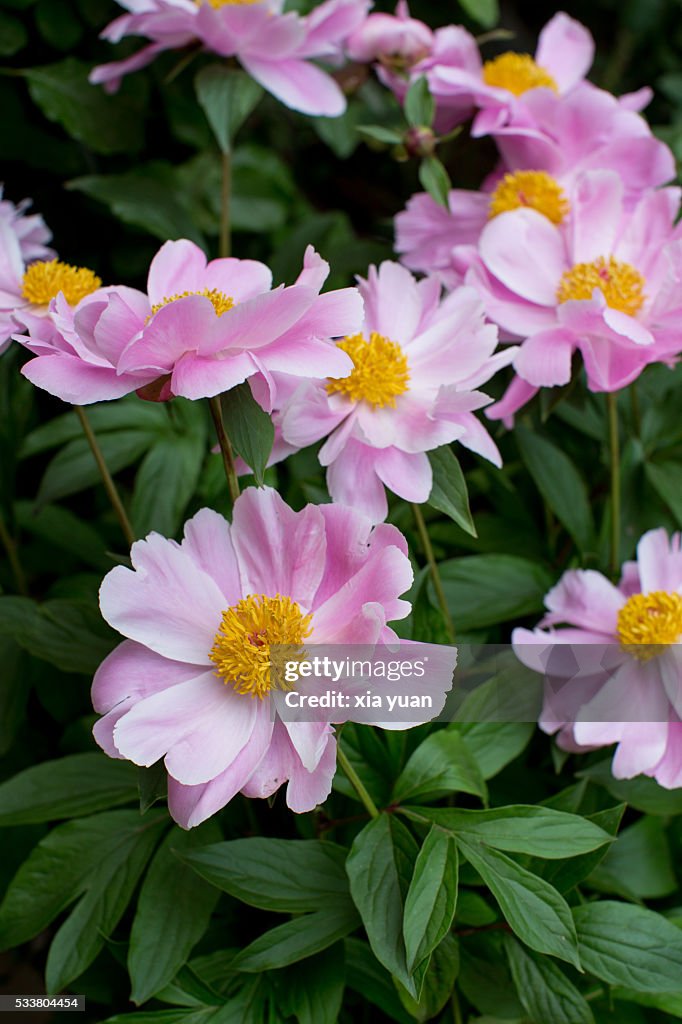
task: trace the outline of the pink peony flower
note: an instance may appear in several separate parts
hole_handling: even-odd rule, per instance
[[[119,2],[129,11],[111,23],[103,32],[103,37],[114,43],[129,35],[143,36],[153,41],[130,58],[96,67],[89,78],[95,84],[104,83],[110,91],[119,87],[122,76],[149,64],[159,52],[199,43],[208,51],[227,57],[236,57],[251,76],[288,107],[312,115],[337,116],[344,112],[346,104],[342,91],[331,77],[312,63],[311,59],[338,61],[345,39],[366,16],[368,0],[327,0],[303,18],[294,12],[283,13],[283,0],[123,0]]]
[[[101,281],[91,270],[66,264],[56,259],[30,260],[27,253],[43,251],[48,257],[51,251],[42,249],[40,224],[29,227],[28,233],[22,234],[25,224],[17,230],[15,217],[3,217],[0,208],[0,352],[4,349],[18,326],[33,324],[41,333],[50,332],[50,327],[39,323],[48,318],[52,300],[61,293],[68,304],[75,305],[100,287]]]
[[[623,184],[625,208],[632,209],[646,190],[662,185],[675,176],[675,160],[669,148],[652,135],[645,120],[635,112],[626,109],[610,94],[585,83],[563,98],[546,89],[530,92],[519,117],[493,133],[503,159],[497,171],[486,179],[481,192],[456,189],[449,193],[449,210],[434,201],[427,193],[414,195],[396,219],[396,250],[402,254],[402,262],[412,270],[438,274],[449,289],[461,283],[474,258],[480,236],[489,219],[503,212],[524,207],[533,208],[557,224],[567,224],[570,205],[567,199],[579,176],[587,170],[602,169],[617,171]]]
[[[539,88],[564,96],[583,81],[592,63],[594,52],[594,42],[587,28],[561,11],[553,16],[541,31],[535,56],[509,51],[483,62],[476,48],[475,63],[470,59],[460,66],[450,62],[437,63],[428,73],[430,88],[439,105],[456,102],[469,104],[480,109],[472,128],[472,135],[479,136],[491,133],[506,123]]]
[[[639,774],[652,775],[664,788],[682,787],[682,645],[682,553],[679,533],[670,539],[662,528],[647,532],[639,541],[636,561],[625,563],[618,586],[594,570],[569,570],[545,598],[548,613],[536,630],[515,629],[512,640],[517,657],[530,668],[549,676],[540,724],[547,733],[558,733],[558,744],[574,752],[618,743],[613,763],[615,778],[630,778]]]
[[[406,617],[411,605],[398,597],[410,587],[413,577],[403,536],[393,526],[374,527],[354,510],[325,504],[293,512],[274,490],[251,488],[235,501],[232,525],[211,509],[202,509],[186,525],[181,544],[153,533],[131,548],[132,571],[119,565],[106,576],[99,595],[103,617],[126,638],[101,665],[93,682],[93,704],[102,717],[93,729],[97,742],[109,755],[149,766],[164,757],[169,777],[169,807],[174,819],[186,829],[198,824],[227,804],[238,791],[252,797],[268,797],[287,781],[287,804],[296,812],[309,811],[328,796],[335,769],[336,740],[329,721],[288,722],[271,713],[270,644],[370,644],[397,639],[387,621]]]
[[[157,377],[157,372],[119,373],[116,364],[128,340],[124,330],[126,318],[124,311],[137,308],[142,316],[147,307],[145,297],[133,289],[120,286],[96,289],[72,307],[61,291],[51,303],[48,315],[39,317],[24,313],[23,319],[30,332],[25,335],[13,335],[15,339],[36,357],[22,367],[22,374],[35,385],[68,403],[83,405],[115,399],[151,384]]]
[[[442,95],[437,92],[437,71],[441,66],[452,67],[474,78],[480,70],[481,63],[477,44],[473,36],[461,26],[447,26],[433,31],[424,23],[410,16],[407,0],[399,0],[395,15],[380,13],[370,14],[348,39],[347,48],[350,57],[358,61],[374,63],[378,77],[402,102],[411,84],[422,75],[426,77],[432,94],[438,98],[436,128],[444,131],[468,119],[474,113],[474,104],[470,95],[450,93]]]
[[[305,253],[303,269],[294,286],[271,289],[272,273],[262,262],[229,258],[207,261],[204,252],[189,240],[164,243],[150,265],[147,297],[137,292],[134,304],[114,296],[119,332],[128,340],[117,363],[118,374],[148,374],[166,381],[161,397],[181,396],[192,399],[215,396],[259,374],[263,406],[271,410],[276,400],[275,373],[307,377],[345,376],[352,368],[352,359],[329,340],[358,329],[362,318],[362,301],[356,289],[350,288],[319,294],[330,268],[310,246]]]
[[[509,350],[493,355],[497,341],[497,329],[484,322],[483,307],[474,290],[465,287],[440,300],[441,282],[431,277],[419,282],[401,265],[385,261],[378,270],[370,268],[368,280],[358,280],[365,303],[365,320],[359,332],[338,344],[353,359],[354,369],[349,377],[301,385],[284,409],[281,423],[283,439],[299,448],[330,434],[319,454],[321,464],[328,466],[327,481],[332,499],[358,508],[377,523],[387,515],[386,486],[409,502],[426,502],[433,482],[427,451],[455,440],[499,465],[501,461],[496,446],[473,413],[491,400],[477,388],[514,357]]]
[[[503,213],[488,222],[480,237],[479,254],[466,279],[480,291],[488,316],[512,337],[523,339],[512,363],[519,378],[513,392],[486,413],[492,418],[509,417],[536,389],[568,384],[571,376],[571,355],[580,350],[591,391],[615,391],[627,385],[652,361],[672,362],[682,347],[679,330],[682,307],[682,252],[679,229],[674,226],[681,193],[676,187],[647,192],[630,212],[626,209],[621,178],[612,171],[590,171],[580,177],[568,197],[570,209],[565,225],[556,225],[533,209],[525,208]]]
[[[47,244],[52,238],[52,234],[41,215],[25,213],[32,203],[27,199],[15,204],[6,199],[2,199],[3,188],[0,184],[0,222],[4,223],[10,227],[19,243],[21,258],[26,263],[36,260],[47,260],[55,257],[54,251],[49,248]]]

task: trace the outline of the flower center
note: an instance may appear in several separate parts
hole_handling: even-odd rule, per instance
[[[513,173],[507,173],[497,186],[491,196],[489,210],[489,220],[502,213],[525,207],[534,209],[555,224],[560,224],[569,213],[570,205],[564,191],[557,181],[544,171],[520,171]]]
[[[542,87],[547,87],[558,93],[558,87],[554,79],[545,69],[538,65],[530,55],[511,52],[506,52],[483,64],[483,79],[486,84],[492,87],[502,88],[518,96],[531,89]]]
[[[409,372],[407,359],[398,344],[373,331],[368,342],[362,334],[346,337],[337,345],[350,356],[354,363],[354,369],[347,378],[329,378],[327,389],[328,394],[341,393],[354,402],[365,401],[375,407],[396,406],[396,396],[408,391]]]
[[[624,649],[641,661],[647,661],[661,652],[661,648],[676,643],[682,634],[682,594],[662,591],[655,591],[647,594],[637,594],[630,597],[618,613],[617,632],[619,640]]]
[[[632,265],[611,257],[601,257],[591,262],[577,264],[563,274],[557,292],[557,300],[560,304],[570,300],[583,300],[591,298],[595,287],[601,291],[609,307],[633,316],[640,310],[645,300],[644,291],[645,279]]]
[[[263,699],[272,688],[290,689],[284,679],[283,663],[306,658],[306,652],[301,646],[305,638],[310,635],[312,614],[304,615],[296,602],[278,594],[274,598],[259,594],[246,597],[223,612],[221,624],[209,655],[217,670],[216,674],[227,684],[232,684],[236,692]],[[291,649],[284,652],[271,652],[271,645],[285,645]]]
[[[195,295],[199,295],[208,298],[213,305],[216,315],[221,316],[235,305],[233,298],[215,289],[204,289],[197,291],[187,291],[163,298],[161,302],[153,305],[151,314],[152,316],[165,306],[173,302],[183,298]]]
[[[27,268],[22,278],[22,295],[28,302],[39,305],[46,305],[61,292],[70,305],[74,305],[101,287],[102,280],[88,268],[73,266],[54,259],[49,261],[35,261]]]

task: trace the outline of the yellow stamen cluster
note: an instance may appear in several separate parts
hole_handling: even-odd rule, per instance
[[[641,661],[647,661],[661,652],[662,648],[676,643],[682,635],[682,595],[674,592],[655,591],[645,594],[637,594],[630,597],[618,613],[617,632],[619,640],[624,649]]]
[[[611,257],[601,257],[591,262],[577,264],[563,274],[557,292],[557,300],[560,304],[570,300],[578,300],[591,299],[595,287],[601,291],[609,307],[633,316],[640,310],[645,300],[644,290],[645,280],[638,270],[627,263]]]
[[[22,295],[28,302],[38,305],[46,305],[61,292],[70,305],[75,305],[84,298],[102,286],[102,280],[88,268],[73,266],[55,259],[48,261],[36,261],[27,268],[22,280]]]
[[[239,693],[262,699],[273,689],[290,689],[284,678],[284,661],[302,660],[307,655],[301,644],[311,632],[312,614],[304,615],[298,604],[289,597],[278,595],[271,597],[260,594],[246,597],[223,612],[221,624],[209,655],[216,668],[216,674]],[[272,645],[286,645],[288,651],[279,653],[271,650]]]
[[[327,389],[328,394],[341,393],[354,402],[365,401],[375,407],[396,407],[396,397],[407,391],[410,377],[407,359],[399,345],[376,332],[372,332],[368,342],[362,334],[346,337],[337,345],[350,356],[355,367],[347,378],[329,378]]]
[[[152,315],[156,314],[160,309],[173,302],[186,297],[197,295],[208,298],[211,302],[217,315],[221,316],[235,305],[234,299],[215,289],[205,289],[197,291],[187,291],[166,297],[160,302],[152,306]]]
[[[544,171],[519,171],[512,173],[507,173],[497,186],[491,196],[489,210],[489,219],[502,213],[526,207],[535,210],[557,225],[561,223],[570,211],[570,204],[562,188],[557,181]]]
[[[558,88],[554,78],[529,55],[512,52],[506,52],[484,63],[483,68],[483,80],[488,86],[505,89],[518,97],[529,90],[540,87],[547,87],[558,93]]]

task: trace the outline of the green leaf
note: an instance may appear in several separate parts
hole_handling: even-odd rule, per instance
[[[60,62],[24,71],[32,99],[49,120],[61,124],[72,138],[98,153],[106,154],[137,151],[143,143],[143,123],[137,104],[131,101],[125,90],[115,96],[108,95],[102,88],[90,85],[88,81],[89,67],[75,58],[69,57]]]
[[[140,813],[144,815],[156,801],[167,797],[168,779],[164,759],[160,759],[149,767],[138,766],[137,773],[138,792],[140,804]]]
[[[272,911],[297,913],[316,910],[322,905],[350,905],[348,883],[344,869],[346,850],[335,844],[317,840],[293,840],[253,837],[209,845],[200,850],[183,852],[182,856],[203,879],[249,905]]]
[[[41,840],[18,870],[8,889],[0,909],[0,950],[21,945],[42,931],[70,904],[90,886],[92,879],[109,857],[116,858],[121,850],[127,850],[141,830],[149,834],[151,824],[141,820],[138,811],[115,810],[59,825]],[[157,817],[151,823],[153,829],[161,820]]]
[[[419,179],[423,187],[437,203],[449,209],[449,194],[451,187],[451,182],[446,169],[437,157],[433,156],[422,159],[419,168]]]
[[[456,907],[458,886],[458,855],[454,837],[434,826],[429,832],[416,860],[413,875],[405,902],[403,928],[408,970],[414,971],[423,961],[427,959],[449,931],[453,921]]]
[[[645,467],[645,473],[650,483],[663,502],[667,505],[677,521],[678,526],[682,526],[682,466],[677,462],[668,461],[660,463],[646,462]]]
[[[448,515],[467,533],[473,537],[477,536],[470,509],[466,482],[460,464],[449,445],[445,445],[428,453],[433,473],[433,483],[428,502],[431,506]]]
[[[136,826],[118,834],[103,858],[89,877],[85,893],[55,935],[49,950],[45,971],[45,980],[48,993],[58,993],[84,972],[97,956],[123,915],[147,863],[167,823],[165,811],[146,819],[141,823],[139,815],[135,812]]]
[[[538,861],[530,865],[530,869],[538,873],[563,894],[568,892],[585,879],[609,852],[609,847],[603,846],[586,854],[563,861]],[[615,838],[617,835],[626,805],[622,804],[588,816],[589,820],[596,824]]]
[[[362,135],[371,140],[388,145],[397,145],[401,143],[403,138],[402,133],[395,129],[391,129],[381,125],[358,125],[358,132]]]
[[[52,664],[66,672],[81,672],[91,676],[114,646],[114,635],[104,623],[97,609],[82,600],[55,599],[39,605],[28,598],[1,596],[0,601],[0,635],[10,635],[28,652]]]
[[[457,791],[479,796],[483,801],[487,800],[487,788],[474,758],[465,741],[456,731],[440,730],[427,737],[413,753],[395,784],[393,800],[401,803],[407,800],[432,800]]]
[[[38,508],[30,501],[20,501],[15,504],[15,509],[17,524],[24,530],[77,557],[99,571],[107,571],[111,566],[111,562],[104,549],[104,543],[97,530],[66,508],[55,505],[46,505]]]
[[[432,125],[435,114],[435,102],[430,93],[426,76],[421,75],[411,84],[405,97],[404,106],[405,115],[409,124],[414,127],[428,127]]]
[[[402,809],[412,817],[428,820],[468,840],[477,841],[501,850],[532,855],[548,859],[561,859],[586,853],[612,841],[612,837],[597,825],[583,817],[535,805],[508,805],[490,810],[473,810],[449,808],[428,808]]]
[[[477,629],[541,612],[544,606],[544,596],[553,583],[552,578],[544,567],[519,556],[509,555],[485,554],[469,556],[442,562],[439,567],[446,598],[457,628],[461,631]]]
[[[464,739],[477,764],[482,777],[486,780],[494,776],[511,761],[515,759],[527,746],[535,730],[535,722],[502,722],[473,721],[458,723],[448,726],[449,730],[458,730]]]
[[[284,1015],[295,1017],[299,1024],[336,1024],[341,1008],[345,983],[344,946],[338,944],[302,962],[291,965],[279,976],[278,1005]]]
[[[25,26],[19,19],[3,11],[0,11],[0,56],[7,57],[11,56],[20,51],[28,43],[28,34]]]
[[[607,853],[605,857],[588,878],[588,884],[599,891],[621,895],[628,899],[656,899],[671,895],[677,890],[677,884],[666,830],[660,818],[644,817],[623,831]]]
[[[578,777],[585,778],[603,787],[616,799],[624,802],[636,809],[645,813],[667,816],[682,813],[682,790],[668,790],[658,785],[654,779],[642,776],[629,780],[614,779],[611,769],[611,758],[578,771]]]
[[[346,863],[352,897],[361,916],[374,954],[385,967],[399,978],[415,999],[418,993],[407,968],[403,928],[404,905],[418,853],[417,844],[408,830],[394,815],[382,814],[367,825],[355,838]]]
[[[174,408],[174,416],[178,417],[179,409],[183,409],[183,417],[178,430],[169,430],[169,436],[162,439],[149,450],[137,473],[131,506],[131,514],[136,536],[145,536],[153,529],[165,536],[174,536],[181,525],[186,508],[197,487],[206,448],[207,424],[199,403],[188,403]]]
[[[381,1009],[390,1019],[402,1024],[410,1024],[413,1018],[403,1009],[390,974],[378,963],[368,945],[359,939],[348,938],[345,940],[347,985],[362,997]]]
[[[637,1004],[655,1009],[678,1018],[682,1018],[682,990],[678,993],[640,993],[626,987],[616,987],[610,990],[614,999],[637,1003]]]
[[[494,27],[498,23],[500,15],[498,0],[458,0],[460,6],[470,18],[485,28],[489,29]]]
[[[30,824],[84,816],[136,799],[136,769],[126,762],[109,758],[100,753],[82,753],[64,757],[30,767],[0,785],[0,826]]]
[[[57,49],[66,52],[73,51],[82,38],[84,30],[83,25],[72,5],[66,0],[38,0],[35,9],[35,23],[44,40]]]
[[[325,950],[357,928],[361,922],[354,907],[350,903],[331,905],[322,910],[296,917],[262,935],[240,951],[231,963],[232,970],[254,973],[285,967]]]
[[[248,383],[243,383],[225,393],[222,398],[223,416],[226,430],[233,447],[251,469],[259,486],[263,486],[263,475],[271,452],[274,439],[274,426],[271,418],[254,399]]]
[[[576,907],[573,912],[577,931],[581,961],[588,972],[613,985],[623,985],[638,992],[665,993],[679,993],[682,987],[682,931],[653,911],[626,903],[601,901]]]
[[[11,748],[18,730],[25,717],[31,682],[27,678],[26,655],[18,644],[8,637],[0,637],[0,662],[2,669],[0,676],[0,758],[4,756]],[[4,812],[4,802],[2,796],[3,786],[0,786],[0,826]]]
[[[223,153],[230,153],[236,133],[262,97],[263,88],[245,72],[216,63],[203,68],[195,77],[195,88],[198,101],[206,116],[220,148]]]
[[[505,936],[505,949],[519,999],[533,1024],[589,1024],[594,1024],[594,1018],[588,1002],[553,961],[533,954],[511,937]]]
[[[431,956],[423,978],[419,1000],[413,999],[399,981],[395,981],[401,1001],[413,1018],[419,1022],[424,1022],[437,1016],[451,997],[460,965],[458,941],[451,935],[446,935]]]
[[[587,489],[583,480],[571,459],[559,448],[547,439],[519,425],[514,432],[523,460],[548,507],[552,510],[574,540],[582,553],[594,552],[596,543],[594,522]]]
[[[219,894],[215,888],[209,885],[176,856],[221,835],[215,822],[209,822],[202,826],[187,832],[176,827],[169,833],[153,859],[141,890],[136,914],[132,926],[128,956],[128,968],[132,986],[131,999],[138,1005],[152,997],[174,978],[207,928]]]
[[[38,491],[37,504],[41,506],[102,483],[100,473],[87,440],[80,437],[71,441],[52,459],[45,472]],[[98,437],[99,445],[110,472],[114,473],[132,464],[150,447],[154,437],[146,431],[134,430],[122,430]]]
[[[71,190],[79,191],[94,199],[107,205],[115,217],[125,223],[141,229],[161,240],[188,238],[200,246],[204,244],[204,237],[197,225],[186,194],[181,187],[179,170],[164,162],[156,161],[120,174],[83,176],[70,180],[66,187]]]
[[[507,922],[518,937],[535,951],[551,955],[568,962],[580,969],[575,926],[568,905],[558,892],[545,881],[523,868],[507,856],[478,842],[471,842],[458,835],[458,841],[461,851],[489,888],[497,900]]]

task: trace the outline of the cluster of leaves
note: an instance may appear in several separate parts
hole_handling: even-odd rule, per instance
[[[117,639],[98,616],[97,589],[103,574],[122,557],[121,541],[76,415],[32,388],[17,372],[23,355],[13,349],[0,360],[0,529],[17,547],[0,566],[0,945],[7,957],[10,990],[21,982],[86,993],[86,1020],[136,1024],[322,1024],[439,1019],[494,1024],[636,1024],[682,1018],[681,797],[645,779],[615,783],[603,754],[568,761],[526,722],[481,722],[480,708],[470,708],[469,724],[433,725],[398,734],[347,725],[340,742],[382,814],[369,821],[346,779],[339,776],[324,812],[295,818],[282,805],[236,800],[216,818],[188,834],[169,824],[158,772],[107,759],[93,744],[89,683],[93,672]],[[0,0],[0,45],[9,73],[0,77],[5,191],[14,200],[32,193],[65,259],[92,266],[106,279],[138,284],[160,240],[184,235],[216,251],[222,155],[233,143],[220,126],[248,117],[233,155],[235,250],[270,263],[278,280],[292,280],[310,241],[332,262],[334,287],[391,253],[390,218],[419,186],[443,191],[442,167],[460,184],[477,184],[488,169],[485,146],[473,147],[462,133],[421,162],[389,159],[408,128],[429,122],[428,98],[415,91],[405,119],[389,95],[369,78],[357,84],[344,118],[306,121],[265,98],[253,112],[217,110],[221,69],[204,57],[177,75],[178,55],[167,54],[111,98],[86,84],[88,69],[112,55],[95,35],[118,11],[108,0]],[[470,455],[459,464],[449,447],[431,453],[435,482],[428,511],[429,528],[458,636],[484,642],[505,641],[511,624],[538,618],[546,589],[566,567],[606,565],[609,527],[604,405],[576,384],[527,414],[512,437],[499,431],[506,466],[501,473]],[[207,410],[179,399],[161,407],[132,398],[91,409],[89,416],[140,536],[152,529],[176,537],[184,518],[203,505],[230,512],[219,457],[211,454]],[[647,527],[682,527],[682,430],[674,397],[681,375],[658,367],[643,374],[635,402],[620,398],[623,451],[623,559]],[[654,118],[682,157],[679,31],[674,0],[620,5],[614,48],[612,3],[571,5],[604,44],[599,72],[610,86],[661,83]],[[265,475],[294,507],[327,498],[315,453],[305,450]],[[442,617],[423,569],[417,572],[405,636],[445,641]],[[254,448],[253,413],[243,392],[230,408],[230,432],[242,456],[262,474],[262,446]],[[495,0],[464,0],[452,13],[478,32],[497,21]],[[506,22],[531,38],[548,13],[519,1]],[[408,508],[396,501],[389,516],[421,551]],[[413,13],[436,24],[443,20],[441,3],[415,0]],[[388,134],[365,142],[358,127],[380,123]]]

